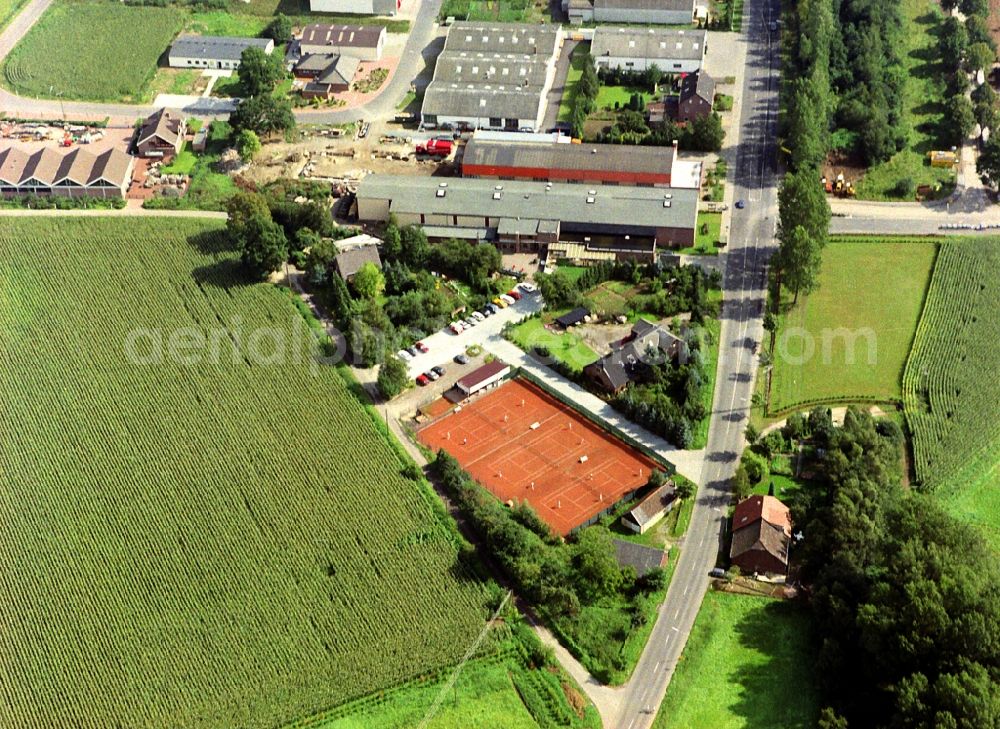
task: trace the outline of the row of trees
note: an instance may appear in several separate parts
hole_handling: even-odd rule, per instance
[[[251,47],[242,52],[240,65],[237,71],[240,82],[242,99],[229,119],[237,134],[249,131],[260,137],[269,137],[274,134],[294,129],[296,124],[289,98],[273,94],[277,84],[288,75],[283,63],[283,56],[279,53],[266,54],[261,48]],[[241,143],[240,150],[242,155],[245,147]]]
[[[795,522],[806,536],[801,543],[802,577],[812,588],[811,606],[818,645],[817,668],[827,704],[820,726],[829,729],[848,727],[1000,727],[1000,622],[1000,568],[972,528],[947,515],[933,498],[900,487],[900,452],[904,437],[896,425],[851,407],[841,428],[819,424],[811,435],[820,454],[815,469],[818,477],[792,506]]]
[[[577,54],[574,63],[578,60],[582,67],[582,73],[574,89],[572,100],[573,106],[570,122],[572,136],[579,139],[583,138],[586,118],[594,109],[600,87],[600,83],[593,59],[589,52]]]

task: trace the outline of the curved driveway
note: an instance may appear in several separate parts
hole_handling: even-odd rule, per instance
[[[396,71],[381,93],[362,106],[343,111],[323,111],[299,110],[294,113],[299,123],[343,123],[357,120],[363,117],[377,119],[393,115],[396,105],[409,89],[416,75],[427,65],[432,65],[436,51],[433,47],[437,27],[436,20],[442,0],[418,0],[409,35]],[[78,101],[64,101],[23,97],[0,87],[0,109],[8,115],[17,117],[61,119],[65,116],[74,120],[102,120],[109,117],[113,123],[131,125],[137,117],[148,115],[156,109],[150,105],[110,104]],[[0,35],[0,62],[4,59],[54,0],[31,0]],[[194,110],[191,115],[205,116]]]

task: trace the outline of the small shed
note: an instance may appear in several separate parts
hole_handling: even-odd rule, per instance
[[[648,495],[634,508],[622,518],[622,524],[636,533],[643,534],[661,520],[677,503],[676,487],[672,481],[668,481]]]
[[[589,316],[590,312],[583,307],[579,307],[555,319],[555,323],[563,329],[567,329],[584,321]]]
[[[499,382],[511,372],[511,367],[498,359],[480,367],[457,381],[456,386],[467,396]]]
[[[207,147],[208,133],[209,129],[208,125],[203,125],[194,135],[192,141],[192,151],[200,153],[205,152]]]

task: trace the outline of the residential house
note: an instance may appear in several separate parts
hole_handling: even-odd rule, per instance
[[[296,76],[312,79],[303,87],[302,94],[304,98],[330,98],[333,94],[348,91],[356,75],[360,62],[357,58],[349,56],[320,54],[311,54],[302,58],[296,66],[294,71]]]
[[[378,252],[378,245],[382,242],[377,238],[368,235],[362,234],[337,241],[335,244],[338,250],[334,264],[335,270],[345,282],[349,282],[362,266],[368,263],[372,263],[381,269],[382,265]]]
[[[790,510],[777,498],[767,495],[754,495],[737,505],[733,517],[730,562],[747,574],[787,575],[792,529]]]
[[[183,146],[186,127],[184,118],[177,112],[163,108],[155,112],[144,120],[137,135],[135,144],[137,156],[145,158],[167,159],[180,152]]]
[[[168,66],[175,68],[238,69],[243,51],[251,47],[259,48],[269,55],[274,51],[274,43],[273,39],[191,35],[180,35],[171,46],[168,55]]]
[[[300,37],[292,43],[298,56],[307,56],[311,54],[350,56],[363,61],[376,61],[382,58],[386,37],[386,27],[376,25],[360,26],[344,25],[312,24],[304,28]]]
[[[703,71],[685,76],[682,80],[680,93],[673,105],[668,102],[667,109],[676,121],[686,122],[709,116],[713,111],[715,95],[715,81],[706,73]]]
[[[74,197],[124,197],[132,178],[135,158],[113,147],[95,155],[80,147],[69,149],[47,147],[31,152],[16,147],[0,148],[0,194],[7,197],[26,194]]]
[[[630,336],[614,344],[608,354],[584,368],[584,374],[594,385],[609,394],[617,394],[623,391],[630,383],[643,381],[648,378],[651,366],[669,361],[676,361],[681,355],[685,347],[683,340],[659,325],[640,319],[634,324]]]

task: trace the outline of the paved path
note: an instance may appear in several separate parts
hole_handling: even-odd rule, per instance
[[[416,0],[410,32],[396,73],[379,94],[363,106],[341,111],[296,110],[295,115],[299,123],[345,123],[364,118],[371,120],[383,120],[394,115],[395,107],[407,92],[415,77],[426,67],[431,66],[440,50],[440,41],[436,41],[438,28],[436,20],[442,0]],[[0,88],[0,108],[10,116],[45,119],[60,119],[64,117],[80,121],[99,121],[109,118],[113,124],[130,124],[137,118],[152,113],[156,108],[149,105],[112,104],[22,97]],[[2,61],[47,9],[54,0],[31,0],[0,35],[0,61]],[[220,111],[213,104],[206,108],[203,104],[221,101],[202,99],[183,111],[204,118],[228,118],[228,111]]]
[[[830,201],[831,210],[834,216],[831,220],[830,231],[836,233],[909,234],[928,235],[952,232],[967,234],[975,231],[941,229],[942,225],[1000,226],[1000,206],[996,206],[981,187],[955,199],[920,203],[880,202],[835,199]]]
[[[543,132],[554,128],[558,121],[559,111],[561,100],[566,88],[566,83],[571,63],[571,55],[581,41],[566,40],[557,63],[552,86],[547,95],[546,110],[542,126]]]

